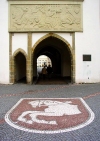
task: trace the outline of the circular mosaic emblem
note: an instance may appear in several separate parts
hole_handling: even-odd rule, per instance
[[[38,99],[30,98],[23,98],[25,99],[20,99],[14,107],[5,115],[5,119],[8,124],[15,128],[26,131],[30,132],[39,133],[47,133],[47,134],[51,133],[55,133],[66,132],[78,129],[83,127],[89,124],[93,121],[94,117],[94,113],[92,111],[82,98],[63,98],[57,99],[59,98],[53,99],[54,98],[48,99],[50,98],[41,99],[43,98]]]

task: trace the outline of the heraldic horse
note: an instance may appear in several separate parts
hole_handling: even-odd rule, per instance
[[[34,111],[36,110],[30,111],[25,111],[18,117],[18,121],[20,121],[24,122],[28,124],[33,124],[34,122],[39,123],[46,124],[57,125],[57,124],[56,120],[53,120],[49,121],[42,119],[44,120],[42,120],[38,118],[39,114],[41,116],[45,116],[49,117],[51,116],[56,117],[56,116],[58,117],[66,115],[71,115],[80,114],[81,112],[78,108],[78,106],[76,105],[72,105],[72,102],[70,101],[63,102],[50,100],[34,100],[36,101],[31,101],[27,104],[32,104],[30,105],[34,108],[45,106],[47,107],[43,110],[45,111]],[[26,118],[27,115],[31,118],[29,119]]]

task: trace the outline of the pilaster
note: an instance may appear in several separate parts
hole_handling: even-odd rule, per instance
[[[27,70],[26,75],[27,79],[27,83],[32,84],[32,78],[33,80],[32,75],[32,50],[31,52],[32,48],[32,33],[28,33],[28,51],[27,64]]]
[[[9,33],[9,59],[10,61],[9,63],[10,67],[9,65],[10,78],[10,83],[14,83],[15,81],[15,80],[14,77],[15,79],[14,74],[14,68],[15,70],[14,65],[14,61],[12,57],[12,39],[13,33]]]
[[[72,82],[75,83],[75,33],[76,32],[72,33],[72,51],[73,57],[72,55],[73,59],[72,57],[72,64],[71,62],[72,66],[71,69],[72,69],[71,73],[73,74],[71,74],[72,78]]]

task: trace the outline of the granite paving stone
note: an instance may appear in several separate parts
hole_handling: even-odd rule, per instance
[[[97,84],[77,84],[57,85],[37,85],[31,84],[33,85],[22,84],[6,85],[0,84],[0,141],[100,141],[100,83],[95,83]],[[5,116],[8,111],[22,98],[69,98],[77,98],[79,97],[83,98],[86,103],[91,109],[93,112],[95,116],[94,120],[88,125],[85,126],[85,127],[75,130],[67,132],[47,134],[43,133],[37,133],[29,132],[18,129],[15,128],[9,125],[5,120]]]

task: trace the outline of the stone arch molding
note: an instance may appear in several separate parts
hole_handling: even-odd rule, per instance
[[[22,53],[25,57],[27,60],[27,55],[25,51],[22,49],[20,48],[16,50],[13,54],[13,60],[14,58],[18,53]]]
[[[71,46],[68,42],[67,40],[66,40],[62,37],[57,34],[53,33],[49,33],[47,34],[42,37],[33,45],[32,49],[32,53],[33,59],[35,55],[35,51],[38,45],[44,40],[50,37],[54,37],[60,40],[65,43],[66,47],[69,51],[70,56],[71,60],[71,81],[74,82],[75,80],[74,81],[75,77],[74,79],[75,75],[75,62],[74,64],[75,60],[75,57],[73,56],[75,56],[73,47],[71,47]]]
[[[29,62],[28,60],[29,54],[27,54],[24,50],[20,48],[15,51],[12,55],[10,63],[11,68],[10,66],[10,81],[11,83],[15,83],[15,66],[14,61],[15,57],[18,53],[22,53],[26,59],[26,71],[27,83],[33,84],[32,83],[32,78],[33,76],[32,71],[33,73],[32,68],[33,67],[32,64],[34,63],[30,64],[28,64],[32,62],[31,61],[34,60],[34,59],[32,59],[33,57],[34,58],[35,50],[36,50],[38,45],[45,39],[50,38],[48,37],[53,37],[58,39],[65,43],[67,50],[69,50],[69,51],[71,58],[71,74],[72,80],[73,80],[75,72],[73,69],[74,67],[74,63],[73,65],[74,60],[74,56],[73,47],[71,47],[71,45],[67,42],[69,41],[67,41],[62,37],[54,33],[49,33],[39,39],[33,46],[34,47],[30,48],[30,52],[32,56],[33,56]]]
[[[15,61],[14,61],[16,56],[18,53],[22,53],[24,56],[26,60],[27,63],[27,55],[25,51],[22,49],[20,48],[16,50],[13,54],[11,58],[10,65],[11,66],[10,69],[10,81],[11,83],[15,83]],[[27,65],[27,64],[26,63],[26,65]]]
[[[48,33],[50,34],[47,34],[42,37],[33,45],[32,49],[32,53],[33,55],[36,48],[38,44],[39,46],[39,43],[45,39],[46,39],[50,37],[54,37],[60,40],[66,44],[66,46],[69,50],[72,56],[72,53],[73,55],[71,45],[69,44],[67,40],[66,40],[62,37],[57,34],[53,33]]]

